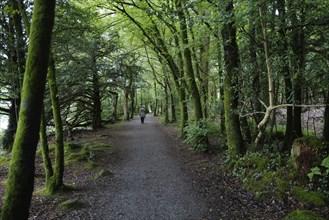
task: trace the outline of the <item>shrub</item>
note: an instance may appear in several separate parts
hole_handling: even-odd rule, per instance
[[[184,142],[193,146],[193,148],[195,151],[204,152],[208,150],[208,132],[209,134],[208,124],[206,120],[203,120],[198,123],[189,125],[184,128],[185,135],[185,139]]]

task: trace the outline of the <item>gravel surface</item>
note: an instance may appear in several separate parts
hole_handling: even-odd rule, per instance
[[[184,171],[181,163],[178,159],[176,154],[172,152],[171,145],[176,144],[162,132],[158,125],[152,117],[148,117],[142,125],[139,120],[134,120],[125,125],[120,127],[115,136],[117,140],[117,147],[125,156],[119,165],[114,168],[110,164],[109,169],[113,169],[114,177],[111,184],[99,191],[97,197],[105,197],[107,201],[103,204],[99,204],[93,205],[93,212],[92,217],[95,219],[202,219],[204,213],[206,209],[201,199],[201,196],[196,193],[194,189],[193,181]]]
[[[241,181],[225,172],[222,168],[222,160],[220,155],[212,154],[200,154],[189,151],[187,146],[181,142],[175,129],[160,124],[157,118],[150,116],[145,119],[145,124],[141,124],[139,118],[112,126],[95,132],[88,132],[80,135],[75,141],[88,143],[92,141],[100,143],[110,144],[114,149],[110,152],[105,152],[100,155],[96,155],[95,159],[98,165],[95,169],[89,170],[82,163],[66,167],[64,178],[65,183],[77,187],[74,191],[64,192],[58,196],[46,197],[34,194],[30,211],[30,220],[34,219],[43,220],[59,219],[72,220],[77,219],[114,220],[118,219],[137,220],[165,219],[172,220],[199,220],[206,219],[211,220],[228,219],[282,219],[284,215],[296,208],[270,197],[265,201],[256,200],[252,194],[243,190]],[[86,205],[81,209],[65,210],[59,208],[60,203],[69,199],[80,201]],[[42,176],[36,182],[36,193],[44,184],[42,175],[41,158],[37,162],[37,175]],[[114,174],[100,178],[94,178],[102,168]]]

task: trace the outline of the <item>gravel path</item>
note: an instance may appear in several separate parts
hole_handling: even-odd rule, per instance
[[[147,117],[144,124],[141,124],[138,118],[118,127],[114,135],[116,147],[121,151],[122,161],[113,168],[110,164],[108,169],[112,169],[114,176],[110,184],[106,181],[96,197],[106,197],[106,202],[102,204],[97,204],[97,199],[93,203],[93,210],[90,217],[97,219],[203,219],[203,214],[206,210],[205,205],[202,201],[201,196],[197,194],[192,180],[184,171],[183,165],[177,157],[177,152],[173,149],[174,141],[163,133],[159,125],[153,117]]]
[[[145,124],[141,124],[139,118],[98,131],[82,139],[88,142],[92,140],[108,144],[114,147],[112,155],[108,152],[97,158],[97,163],[101,166],[94,170],[88,170],[82,166],[78,169],[71,167],[67,167],[65,182],[76,185],[79,189],[63,194],[55,200],[48,197],[35,196],[32,203],[30,219],[48,219],[73,220],[77,219],[110,220],[150,220],[155,219],[178,220],[259,219],[281,219],[286,213],[290,212],[292,208],[273,198],[263,201],[256,200],[251,193],[243,190],[241,181],[220,169],[221,160],[215,155],[197,154],[187,151],[187,147],[178,140],[176,132],[172,129],[161,125],[156,117],[146,117]],[[58,203],[68,199],[80,201],[87,205],[83,209],[64,210],[58,209]],[[98,179],[94,179],[101,168],[112,172],[114,176],[106,176]]]

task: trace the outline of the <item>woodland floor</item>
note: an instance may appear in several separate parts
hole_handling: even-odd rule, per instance
[[[75,190],[65,192],[60,195],[52,197],[45,197],[35,193],[33,197],[30,213],[30,219],[93,219],[97,220],[106,219],[193,219],[197,220],[206,219],[280,219],[293,209],[274,199],[269,198],[265,201],[256,200],[252,194],[242,189],[242,185],[240,181],[224,172],[221,168],[222,160],[214,154],[203,154],[190,152],[187,146],[180,141],[174,127],[161,125],[157,118],[150,116],[145,119],[145,124],[141,124],[138,118],[125,123],[116,124],[95,132],[84,132],[74,141],[83,142],[100,142],[112,145],[112,150],[95,156],[97,167],[88,170],[82,163],[66,167],[65,174],[65,184],[75,185]],[[85,206],[79,209],[67,210],[59,208],[59,203],[69,199],[82,202]],[[36,165],[37,169],[36,173],[37,177],[35,192],[43,187],[43,172],[39,158]],[[110,171],[113,175],[95,179],[98,172],[103,169]],[[6,171],[2,166],[0,176],[0,180],[4,180]],[[3,197],[4,186],[0,183],[0,196]]]

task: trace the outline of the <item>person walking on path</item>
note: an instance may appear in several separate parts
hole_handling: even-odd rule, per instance
[[[140,110],[139,114],[141,119],[141,123],[144,124],[144,120],[146,116],[146,111],[144,107],[143,106]]]

